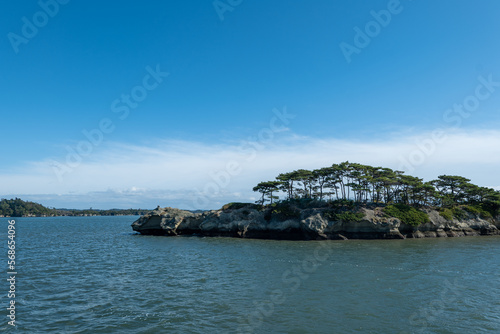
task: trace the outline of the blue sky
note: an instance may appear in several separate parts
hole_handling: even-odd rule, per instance
[[[500,5],[497,1],[374,1],[218,1],[219,10],[212,1],[66,1],[46,0],[6,2],[0,15],[1,81],[2,152],[0,170],[0,196],[34,200],[49,206],[83,208],[178,206],[188,208],[216,208],[230,200],[252,201],[251,187],[257,182],[275,177],[279,172],[302,168],[316,168],[346,160],[407,170],[410,174],[430,179],[442,174],[461,174],[484,186],[500,187],[500,85],[500,45],[498,41]],[[367,35],[370,41],[346,58],[340,46],[344,43],[356,47],[356,27]],[[115,108],[126,106],[121,97],[134,93],[141,99],[125,116]],[[72,166],[67,156],[79,148],[88,148]],[[467,102],[472,111],[461,114],[446,110]],[[446,133],[446,140],[436,141],[431,134],[438,128]],[[272,120],[285,109],[294,118]],[[226,174],[229,162],[237,162],[235,175]],[[166,75],[156,82],[149,72],[158,70]],[[27,21],[37,29],[36,34],[25,26]],[[372,12],[386,20],[378,24]],[[94,143],[82,132],[94,133]],[[155,89],[144,89],[144,80]],[[98,127],[104,121],[107,134]]]

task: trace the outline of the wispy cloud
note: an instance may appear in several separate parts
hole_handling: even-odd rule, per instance
[[[83,207],[151,207],[167,205],[193,208],[193,200],[206,184],[213,181],[212,175],[224,170],[230,161],[237,161],[242,171],[231,178],[226,186],[208,195],[209,202],[203,208],[215,208],[228,201],[235,200],[249,201],[254,198],[251,188],[259,181],[273,179],[278,173],[301,168],[312,169],[326,166],[346,160],[401,170],[402,166],[401,158],[419,149],[419,144],[432,137],[430,132],[418,135],[408,134],[392,135],[385,139],[367,140],[345,140],[338,138],[321,139],[288,134],[257,150],[253,159],[248,159],[248,153],[239,144],[223,144],[213,145],[200,142],[161,140],[152,145],[131,145],[120,143],[113,143],[96,152],[60,182],[53,171],[50,160],[34,161],[14,172],[0,174],[3,196],[11,195],[37,200],[51,206]],[[500,187],[500,130],[481,130],[471,131],[449,130],[446,135],[446,140],[436,145],[432,153],[425,155],[425,159],[415,167],[411,174],[429,180],[443,174],[458,174],[471,178],[473,182],[485,186]]]

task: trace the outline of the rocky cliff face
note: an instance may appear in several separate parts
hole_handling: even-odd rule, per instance
[[[319,240],[330,239],[334,240],[359,239],[396,239],[434,237],[452,237],[472,235],[499,235],[499,219],[488,221],[470,214],[466,219],[449,221],[439,215],[438,211],[427,209],[430,222],[415,227],[408,225],[396,218],[384,216],[379,208],[370,209],[366,208],[361,209],[365,217],[359,221],[352,221],[330,220],[324,208],[300,210],[294,217],[290,218],[277,215],[271,216],[268,212],[256,209],[252,204],[235,209],[214,210],[201,213],[194,213],[173,208],[159,208],[143,216],[132,224],[133,230],[142,234],[174,236],[181,235],[220,236],[250,238],[300,240]]]

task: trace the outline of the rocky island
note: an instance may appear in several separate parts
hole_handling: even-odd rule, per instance
[[[142,234],[174,236],[183,235],[216,236],[247,238],[298,240],[323,240],[327,239],[336,240],[359,239],[396,239],[434,237],[450,237],[488,235],[499,235],[500,219],[488,220],[471,213],[466,214],[465,218],[448,220],[437,211],[433,209],[423,210],[430,217],[427,222],[414,226],[398,218],[388,216],[381,207],[363,207],[358,210],[360,214],[351,219],[344,220],[336,217],[329,208],[313,208],[293,210],[287,214],[273,210],[260,208],[253,204],[233,203],[221,209],[198,213],[172,208],[159,208],[143,216],[132,224],[133,230]]]
[[[143,216],[132,224],[133,230],[142,234],[174,236],[183,235],[216,236],[247,238],[303,240],[392,239],[439,237],[452,237],[500,234],[500,192],[490,188],[480,187],[469,182],[470,180],[460,176],[440,175],[437,180],[426,182],[419,178],[386,168],[344,162],[333,166],[311,171],[301,169],[288,173],[281,174],[273,181],[260,182],[253,190],[262,194],[257,203],[230,203],[217,210],[194,212],[172,208],[159,208]],[[285,193],[285,199],[281,200],[275,194]]]

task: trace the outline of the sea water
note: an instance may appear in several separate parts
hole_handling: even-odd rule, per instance
[[[500,333],[500,237],[471,237],[404,240],[292,241],[259,240],[223,238],[143,236],[133,232],[130,225],[138,216],[104,217],[15,218],[16,232],[16,271],[15,298],[8,298],[8,218],[0,218],[4,283],[0,285],[2,312],[0,331],[26,333],[357,333]],[[15,328],[8,324],[9,302],[15,300]]]

